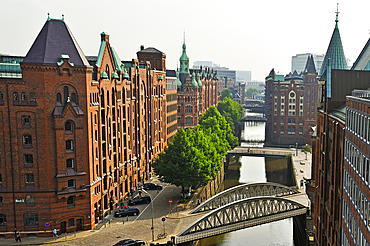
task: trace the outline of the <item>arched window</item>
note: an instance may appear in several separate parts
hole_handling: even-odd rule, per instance
[[[68,121],[68,122],[65,123],[65,132],[70,134],[71,133],[73,132],[72,123]]]
[[[5,214],[0,214],[0,226],[6,226],[7,225],[6,216]],[[2,197],[1,200],[2,202]]]
[[[24,92],[22,92],[21,95],[21,100],[23,101],[27,101],[27,94]]]
[[[31,92],[30,95],[30,101],[36,101],[35,93]]]
[[[31,135],[25,134],[27,135],[23,135],[23,145],[32,145],[32,139]]]
[[[19,100],[18,96],[18,92],[13,92],[13,99],[14,101],[18,101]]]
[[[104,102],[104,91],[102,88],[101,93],[101,107],[104,107],[105,103]]]
[[[76,95],[77,94],[73,93],[71,95],[71,101],[75,103],[76,103],[77,100]]]
[[[38,224],[38,214],[34,213],[28,213],[24,214],[24,225],[27,226],[37,226]]]
[[[109,90],[107,90],[107,104],[109,107]]]
[[[64,96],[64,101],[62,102],[66,102],[69,96],[69,93],[68,86],[64,86],[63,90]]]
[[[59,101],[61,104],[61,99],[62,101],[61,97],[61,93],[57,93],[56,98],[58,103]]]
[[[116,95],[114,88],[112,88],[112,104],[114,107],[115,103],[115,93]]]
[[[110,76],[109,67],[107,63],[106,68],[106,72],[108,76],[108,79],[110,79]]]

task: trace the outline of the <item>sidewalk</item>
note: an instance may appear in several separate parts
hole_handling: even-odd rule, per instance
[[[49,244],[64,245],[93,245],[97,246],[102,244],[91,243],[79,243],[75,244],[71,241],[75,241],[79,239],[86,238],[94,234],[99,235],[102,231],[118,226],[115,224],[111,223],[111,221],[114,216],[115,211],[119,209],[118,207],[115,209],[96,225],[93,229],[89,230],[81,231],[70,233],[63,234],[59,235],[59,238],[47,237],[30,237],[22,238],[22,242],[15,242],[14,238],[7,239],[1,238],[0,243],[1,246],[6,245],[45,245]],[[139,195],[137,189],[132,197],[128,197],[124,200],[124,204],[127,204],[128,200],[134,198]],[[158,177],[152,177],[151,179],[145,182],[154,182],[158,181]],[[128,226],[132,223],[126,223]],[[122,222],[118,224],[122,226]],[[131,237],[135,236],[135,232]],[[119,241],[119,238],[117,238],[116,241]]]
[[[292,155],[294,172],[296,179],[297,183],[297,187],[302,191],[305,192],[305,187],[306,179],[311,179],[311,167],[312,163],[311,158],[312,160],[312,155],[311,153],[307,153],[307,160],[306,158],[306,154],[300,151],[302,150],[300,149],[299,148],[297,152],[298,156]]]

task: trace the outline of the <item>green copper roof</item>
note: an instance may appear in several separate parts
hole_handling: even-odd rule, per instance
[[[202,87],[201,77],[199,73],[197,73],[197,76],[198,80],[197,78],[198,86],[201,87]]]
[[[125,69],[125,73],[123,75],[123,79],[129,79],[130,78],[129,75]]]
[[[195,74],[195,72],[193,72],[192,77],[192,82],[193,86],[197,87],[198,85],[196,81]]]
[[[119,77],[117,73],[115,72],[112,73],[112,78],[117,79],[119,79]]]
[[[106,45],[106,41],[103,40],[101,43],[99,50],[99,51],[96,64],[94,64],[98,67],[100,67],[104,51]]]
[[[107,73],[104,71],[102,71],[101,74],[100,78],[101,77],[103,79],[107,79],[108,77]]]
[[[180,73],[185,73],[189,74],[189,59],[187,55],[186,54],[186,49],[185,40],[182,47],[183,51],[183,52],[180,58]]]
[[[308,57],[304,71],[306,73],[316,73],[316,70],[312,54],[311,56]]]
[[[179,78],[179,73],[177,70],[176,74],[177,80],[177,86],[182,86],[182,84]]]
[[[120,71],[121,73],[122,69],[122,63],[118,55],[113,47],[111,47],[111,51],[113,56],[114,61],[117,71]]]
[[[338,12],[337,10],[336,18],[335,22],[336,22],[334,31],[333,32],[324,60],[322,64],[321,70],[319,75],[320,77],[324,74],[327,69],[329,59],[330,57],[330,61],[331,69],[347,69],[347,64],[343,49],[340,35],[338,27]]]

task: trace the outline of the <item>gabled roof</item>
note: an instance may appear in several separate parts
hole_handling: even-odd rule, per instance
[[[327,69],[329,58],[330,60],[331,69],[347,69],[347,64],[343,49],[340,35],[338,27],[338,18],[336,19],[336,23],[335,28],[332,35],[324,60],[322,64],[321,70],[319,76],[321,77]],[[338,11],[336,16],[338,17]]]
[[[351,69],[352,70],[365,70],[370,60],[370,39],[369,39],[361,52],[359,56],[356,60]]]
[[[311,56],[308,56],[308,57],[304,71],[304,73],[316,73],[315,63],[314,62],[312,54]]]
[[[70,30],[63,20],[48,19],[31,47],[23,61],[25,63],[30,63],[53,64],[59,62],[62,54],[68,55],[71,59],[69,61],[75,65],[80,65],[89,66],[89,64],[81,49],[78,44]]]

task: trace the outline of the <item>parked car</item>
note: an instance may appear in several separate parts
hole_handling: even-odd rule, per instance
[[[143,196],[141,197],[140,197],[134,200],[130,201],[129,201],[128,205],[146,204],[148,204],[152,201],[151,200],[150,196]]]
[[[163,189],[162,185],[160,185],[153,183],[146,183],[145,185],[144,183],[143,189],[150,190],[161,190]]]
[[[139,209],[135,207],[133,207],[129,208],[121,209],[115,212],[114,217],[118,217],[131,216],[131,215],[135,216],[139,214],[140,213]]]
[[[123,239],[125,240],[121,240],[112,246],[145,246],[145,241],[139,240],[127,239]]]

